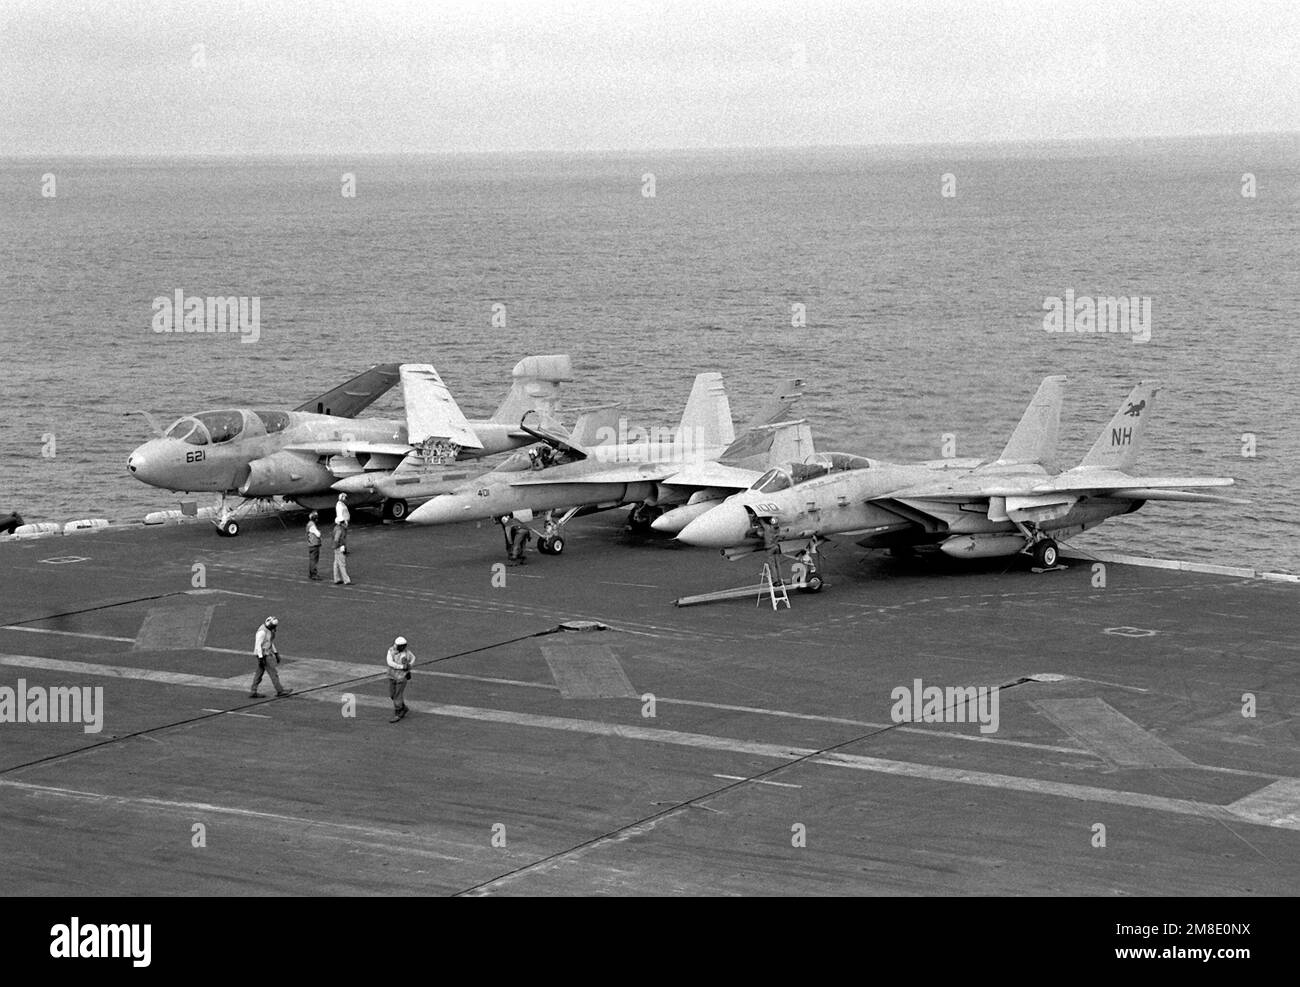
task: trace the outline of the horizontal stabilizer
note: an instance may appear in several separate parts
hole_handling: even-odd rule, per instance
[[[1181,502],[1192,503],[1212,503],[1241,505],[1250,504],[1249,500],[1218,495],[1173,489],[1145,487],[1119,488],[1108,495],[1124,499]]]
[[[1078,468],[1050,477],[1025,478],[1019,481],[997,476],[980,476],[974,473],[948,481],[926,482],[891,492],[888,496],[909,500],[959,501],[972,498],[995,497],[1033,497],[1042,495],[1073,494],[1084,496],[1120,496],[1116,491],[1137,488],[1166,489],[1233,486],[1235,480],[1225,477],[1135,477],[1116,470],[1096,470]]]
[[[448,442],[460,448],[482,449],[482,445],[432,364],[402,364],[400,370],[409,441],[414,446],[421,446],[430,440]]]
[[[380,364],[373,367],[343,384],[299,406],[292,410],[348,418],[354,417],[393,387],[399,380],[399,369],[397,364]]]

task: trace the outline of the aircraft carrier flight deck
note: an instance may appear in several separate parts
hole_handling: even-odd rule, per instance
[[[624,534],[621,515],[575,521],[566,553],[506,569],[501,534],[489,524],[423,529],[362,519],[349,541],[352,586],[308,581],[299,519],[249,520],[238,539],[217,538],[209,525],[115,526],[92,533],[0,543],[0,686],[103,688],[99,730],[82,723],[6,723],[0,763],[0,810],[9,894],[626,894],[1293,895],[1300,891],[1300,646],[1293,631],[1300,589],[1294,582],[1093,562],[1067,553],[1065,570],[1032,574],[1023,559],[960,563],[932,553],[898,559],[838,542],[823,553],[824,592],[790,594],[790,609],[759,595],[679,609],[674,599],[757,582],[762,556],[729,564],[714,552]],[[898,693],[928,686],[996,687],[996,723],[919,722],[896,715]],[[254,631],[275,614],[286,698],[249,699]],[[383,655],[398,634],[417,656],[404,720],[392,724]]]

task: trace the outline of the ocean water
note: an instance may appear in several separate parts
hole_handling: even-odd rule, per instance
[[[220,405],[293,406],[378,361],[433,361],[469,414],[490,414],[504,393],[512,364],[526,353],[570,352],[580,376],[567,390],[571,406],[619,399],[637,424],[674,423],[697,371],[723,371],[738,421],[745,418],[773,379],[796,374],[808,381],[804,408],[821,446],[891,459],[938,458],[949,433],[960,456],[996,455],[1043,375],[1069,374],[1059,466],[1076,464],[1137,379],[1163,381],[1140,470],[1152,474],[1232,475],[1249,507],[1157,503],[1078,538],[1075,545],[1300,572],[1299,524],[1300,138],[1290,136],[1118,143],[628,154],[221,159],[0,160],[0,513],[15,508],[29,520],[136,516],[175,504],[176,496],[138,483],[124,469],[128,452],[151,434],[139,409],[165,418]],[[260,338],[152,332],[153,298],[189,293],[260,297]],[[1043,330],[1044,298],[1135,294],[1152,300],[1150,342],[1115,334],[1052,334]],[[355,175],[355,198],[341,195],[343,174]],[[56,196],[41,196],[44,175],[54,175]],[[804,305],[807,325],[792,325],[793,305]],[[1242,196],[1244,174],[1254,175],[1256,196]],[[941,195],[944,174],[955,182],[955,197]],[[397,412],[395,392],[374,409]]]

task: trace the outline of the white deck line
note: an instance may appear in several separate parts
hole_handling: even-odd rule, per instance
[[[1087,556],[1070,554],[1062,552],[1062,557],[1078,562],[1102,562],[1207,574],[1261,579],[1275,581],[1300,583],[1300,575],[1272,572],[1263,572],[1252,568],[1229,566],[1180,560],[1164,559],[1101,551],[1089,551]]]

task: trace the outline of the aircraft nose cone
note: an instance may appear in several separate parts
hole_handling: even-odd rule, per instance
[[[706,512],[686,525],[677,536],[677,540],[689,545],[718,548],[726,548],[741,545],[748,539],[750,528],[750,518],[744,507],[738,504],[724,503]]]
[[[151,477],[150,460],[145,451],[143,446],[133,451],[128,458],[127,463],[128,471],[139,480],[148,483]]]

